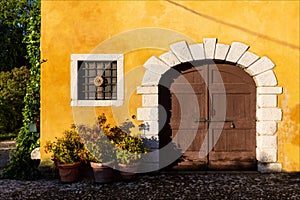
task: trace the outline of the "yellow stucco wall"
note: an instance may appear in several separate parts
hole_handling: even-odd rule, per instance
[[[105,112],[112,123],[119,123],[136,114],[136,108],[141,106],[141,98],[135,94],[136,86],[140,85],[144,71],[142,64],[153,55],[159,55],[168,49],[169,44],[183,40],[202,43],[202,39],[208,37],[217,37],[220,43],[230,44],[234,41],[244,42],[250,46],[250,51],[260,56],[268,56],[276,65],[275,71],[278,81],[278,85],[283,87],[284,93],[279,96],[279,105],[283,110],[283,121],[279,123],[278,129],[278,155],[284,171],[300,171],[299,112],[299,1],[259,1],[255,2],[239,1],[178,1],[174,2],[170,1],[42,1],[42,36],[41,40],[42,58],[48,61],[42,65],[41,114],[41,146],[45,145],[46,141],[58,136],[74,122],[91,122],[98,113]],[[104,107],[99,109],[91,108],[75,108],[70,106],[70,54],[75,54],[95,53],[125,53],[125,104],[118,108]],[[162,28],[161,32],[170,32],[170,35],[160,34],[157,28]],[[50,157],[42,152],[42,158]]]

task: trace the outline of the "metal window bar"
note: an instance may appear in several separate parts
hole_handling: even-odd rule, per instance
[[[78,61],[78,98],[81,100],[113,100],[117,99],[117,61]],[[101,86],[97,86],[94,84],[94,80],[97,76],[101,76],[104,80],[104,82]]]

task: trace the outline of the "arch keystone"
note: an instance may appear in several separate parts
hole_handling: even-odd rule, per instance
[[[217,38],[205,38],[203,39],[204,43],[204,47],[205,55],[206,59],[213,59],[214,57],[215,51],[217,40]]]

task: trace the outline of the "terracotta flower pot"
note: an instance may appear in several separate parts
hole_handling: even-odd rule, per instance
[[[92,162],[90,163],[94,173],[94,178],[96,183],[108,183],[113,181],[114,180],[114,176],[113,169],[109,167],[109,163],[96,163]]]
[[[120,173],[121,176],[123,180],[128,181],[136,179],[137,175],[137,173],[138,163],[137,163],[130,165],[123,164],[119,163],[118,165]]]
[[[80,174],[79,175],[80,162],[76,162],[78,163],[70,164],[58,164],[59,173],[61,182],[67,182],[65,183],[75,182],[79,180]]]

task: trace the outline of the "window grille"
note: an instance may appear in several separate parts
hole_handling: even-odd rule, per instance
[[[121,106],[124,101],[124,54],[71,54],[71,78],[70,82],[71,86],[71,106]]]
[[[78,100],[117,100],[117,61],[78,61]]]

